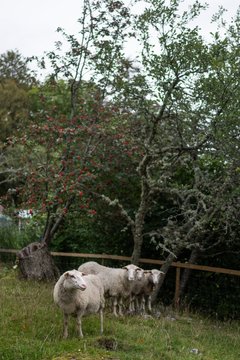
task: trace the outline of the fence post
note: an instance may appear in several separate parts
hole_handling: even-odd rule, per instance
[[[179,304],[180,298],[179,300],[180,290],[180,283],[181,269],[178,267],[176,267],[176,277],[175,288],[174,305],[177,310],[179,308]]]

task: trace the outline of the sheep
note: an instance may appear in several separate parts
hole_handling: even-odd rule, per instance
[[[151,269],[153,270],[148,270],[144,271],[144,275],[138,287],[137,284],[134,290],[135,290],[135,294],[134,294],[137,300],[141,299],[140,300],[140,309],[145,315],[145,304],[147,300],[147,306],[148,310],[151,314],[152,310],[151,303],[151,296],[156,287],[160,280],[161,275],[165,273],[161,271],[156,269]]]
[[[82,316],[85,315],[100,312],[100,332],[103,333],[103,320],[104,298],[104,289],[100,279],[95,275],[86,275],[83,273],[76,270],[72,270],[66,272],[60,276],[54,287],[53,296],[55,304],[59,306],[63,312],[64,318],[64,324],[63,337],[68,338],[68,327],[69,315],[73,315],[77,317],[77,328],[79,337],[83,337],[82,326]]]
[[[122,268],[112,268],[101,265],[94,261],[90,261],[81,265],[78,269],[80,271],[84,271],[85,273],[89,273],[98,274],[98,275],[102,282],[104,287],[104,294],[109,297],[113,298],[113,314],[116,316],[123,315],[123,310],[122,312],[123,304],[123,299],[130,298],[130,305],[131,303],[131,288],[137,276],[137,272],[142,269],[132,264],[125,266]],[[117,314],[117,305],[119,310]]]
[[[139,269],[137,272],[137,275],[135,280],[132,286],[131,287],[131,295],[129,305],[129,312],[132,313],[135,311],[135,300],[137,300],[137,294],[138,296],[141,291],[143,286],[143,284],[144,270],[140,268]]]

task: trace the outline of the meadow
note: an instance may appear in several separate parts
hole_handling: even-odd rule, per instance
[[[133,360],[192,360],[196,359],[207,360],[236,360],[240,358],[240,323],[236,321],[226,322],[221,322],[195,314],[190,314],[186,312],[176,313],[172,310],[166,309],[161,312],[157,311],[158,317],[126,316],[116,319],[107,308],[105,312],[104,336],[99,336],[99,319],[97,315],[90,316],[83,319],[83,330],[85,337],[79,340],[76,334],[75,319],[71,318],[69,339],[62,339],[62,315],[59,309],[54,305],[52,297],[53,284],[19,280],[16,271],[0,266],[0,360],[7,360]]]

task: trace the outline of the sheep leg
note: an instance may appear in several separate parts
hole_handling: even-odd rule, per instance
[[[146,303],[145,297],[146,296],[142,295],[141,302],[141,309],[143,314],[147,313],[146,312],[145,307],[145,301]]]
[[[113,300],[113,314],[117,317],[118,316],[117,311],[117,306],[118,304],[117,297],[114,297]]]
[[[151,300],[151,296],[148,296],[148,299],[147,306],[150,313],[152,312]]]
[[[103,332],[103,310],[101,307],[100,312],[100,333],[102,336]]]
[[[83,337],[82,326],[82,320],[81,322],[82,315],[81,313],[77,313],[77,324],[78,336],[82,338]]]
[[[138,296],[135,297],[135,302],[134,306],[137,312],[141,311],[140,310],[140,305]]]
[[[119,310],[119,315],[122,316],[123,316],[123,310],[122,312],[123,305],[123,301],[122,297],[120,297],[118,302]]]
[[[64,314],[64,325],[63,334],[63,338],[65,338],[65,340],[68,336],[68,325],[69,315],[65,313]]]
[[[130,295],[129,304],[129,312],[131,313],[135,311],[135,297],[134,295]]]

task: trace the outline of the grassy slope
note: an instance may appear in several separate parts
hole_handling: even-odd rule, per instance
[[[138,360],[142,359],[146,360],[187,360],[194,359],[217,360],[235,360],[240,359],[240,323],[218,323],[195,316],[177,316],[177,320],[173,320],[164,314],[160,319],[144,319],[140,317],[125,317],[117,320],[107,312],[105,316],[105,333],[103,338],[99,338],[99,321],[98,316],[93,316],[83,319],[83,331],[86,337],[80,340],[76,338],[75,321],[71,318],[70,335],[68,340],[61,339],[62,325],[62,316],[59,309],[53,304],[52,297],[53,284],[48,284],[20,281],[15,276],[13,272],[0,269],[0,360],[40,360],[44,359],[65,360]],[[107,350],[101,343],[108,344],[117,346],[115,350]],[[200,353],[196,354],[189,352],[194,348],[199,349]]]

